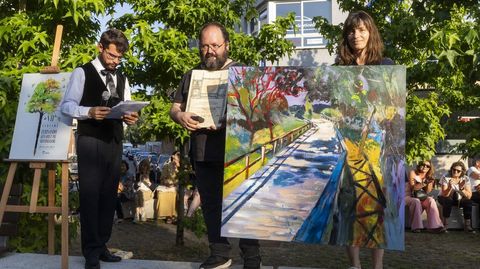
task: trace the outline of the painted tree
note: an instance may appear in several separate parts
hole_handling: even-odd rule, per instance
[[[60,87],[60,82],[53,79],[47,79],[46,81],[38,83],[35,88],[33,94],[30,98],[28,102],[26,107],[26,111],[30,113],[39,113],[39,117],[35,141],[34,150],[34,156],[36,153],[37,146],[43,119],[45,114],[53,114],[56,110],[60,102],[62,97],[62,93]]]
[[[234,121],[250,133],[250,146],[252,146],[254,133],[267,127],[272,141],[274,138],[273,126],[281,122],[282,112],[288,111],[288,103],[287,96],[298,97],[300,93],[306,90],[301,83],[304,77],[303,70],[294,69],[290,69],[282,67],[267,67],[263,70],[244,67],[236,69],[231,82],[232,86],[233,92],[228,94],[229,99],[228,103],[230,106],[237,107],[242,115],[240,119]]]
[[[414,0],[400,1],[391,0],[381,1],[372,1],[338,0],[340,7],[347,12],[363,9],[373,16],[383,37],[386,48],[386,56],[407,67],[407,133],[406,155],[409,163],[430,158],[435,154],[435,144],[442,139],[459,137],[458,129],[462,127],[462,133],[467,135],[467,142],[462,148],[467,156],[480,153],[480,124],[477,120],[460,126],[455,117],[448,118],[452,111],[467,114],[478,108],[480,104],[479,92],[480,68],[480,48],[478,23],[480,15],[480,3],[476,1],[418,1]],[[323,19],[318,16],[315,20],[317,29],[331,41],[327,47],[333,54],[341,36],[341,26],[331,26]],[[419,98],[417,92],[427,89],[427,94]]]

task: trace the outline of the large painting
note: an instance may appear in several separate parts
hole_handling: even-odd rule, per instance
[[[9,158],[15,160],[66,160],[71,136],[71,119],[63,115],[59,110],[59,106],[65,91],[71,73],[47,74],[37,74],[25,74],[23,78],[16,119],[13,137]]]
[[[405,136],[405,68],[401,66],[322,66],[318,67],[238,67],[230,68],[227,105],[225,166],[222,223],[222,236],[324,244],[345,245],[402,250],[404,246],[404,190],[405,168],[404,154]]]

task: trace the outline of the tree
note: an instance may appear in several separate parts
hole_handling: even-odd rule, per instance
[[[161,139],[165,137],[173,137],[178,145],[183,145],[189,134],[169,118],[169,111],[172,95],[184,73],[199,63],[198,48],[190,46],[201,26],[206,22],[217,21],[225,25],[231,35],[231,57],[248,65],[256,65],[261,60],[274,61],[285,55],[289,55],[293,50],[293,44],[283,38],[287,30],[294,22],[294,16],[277,20],[274,24],[265,26],[256,37],[234,32],[240,24],[240,18],[257,16],[253,0],[220,1],[206,0],[126,0],[118,2],[131,5],[132,11],[115,20],[111,20],[110,25],[124,31],[131,42],[131,48],[126,54],[122,68],[135,89],[140,89],[134,99],[151,100],[151,105],[142,111],[141,122],[135,126],[139,141],[149,138]],[[49,0],[37,1],[0,1],[0,99],[1,122],[3,127],[0,133],[4,139],[0,143],[0,157],[6,158],[10,146],[22,75],[28,72],[38,72],[41,67],[49,65],[52,51],[55,25],[60,24],[64,25],[61,55],[59,65],[63,71],[70,71],[74,68],[91,60],[97,53],[95,48],[101,25],[95,17],[103,13],[113,14],[115,1],[89,0],[82,1],[70,0]],[[0,167],[0,174],[5,175],[7,167],[3,163]],[[34,250],[38,250],[42,246],[36,246]]]
[[[64,27],[60,65],[62,71],[70,71],[75,67],[88,61],[95,55],[95,43],[101,23],[94,17],[105,11],[110,12],[114,3],[107,3],[101,0],[87,0],[83,1],[63,0],[28,1],[24,0],[8,0],[0,2],[0,110],[2,127],[0,131],[0,159],[6,159],[10,148],[18,103],[21,82],[23,74],[39,72],[42,67],[50,65],[56,25],[61,23]],[[9,240],[10,245],[20,251],[28,252],[45,250],[47,245],[47,225],[44,214],[22,214],[19,224],[19,232],[18,236]],[[28,111],[43,113],[49,111],[50,104],[58,99],[54,91],[56,85],[46,83],[49,85],[38,85],[28,107]],[[23,202],[29,203],[31,184],[29,173],[31,170],[26,167],[17,169],[16,176],[24,186]],[[47,186],[42,182],[40,188],[39,205],[45,206],[47,202],[46,192]],[[2,181],[6,178],[7,164],[3,162],[0,165],[0,173]],[[76,237],[78,221],[70,225],[70,238]],[[57,183],[57,207],[60,200],[59,192],[61,186]],[[53,98],[44,99],[46,94]],[[70,206],[75,206],[75,202],[71,201]],[[57,232],[57,238],[61,233]]]
[[[447,117],[454,112],[466,112],[479,109],[480,101],[479,94],[480,86],[477,82],[480,78],[480,49],[478,21],[480,17],[480,2],[471,0],[458,2],[446,1],[420,1],[416,0],[398,1],[391,0],[379,1],[368,1],[338,0],[340,7],[346,12],[366,10],[375,20],[384,40],[386,56],[392,58],[396,63],[407,66],[407,130],[406,159],[410,163],[424,159],[430,159],[435,153],[435,145],[439,140],[457,135],[460,127],[467,136],[467,142],[461,148],[467,156],[480,152],[480,123],[474,121],[461,127],[457,120]],[[324,18],[316,17],[315,22],[317,29],[331,41],[327,46],[332,54],[341,37],[341,26],[329,25]],[[428,95],[418,98],[417,91],[429,88]]]
[[[140,99],[148,100],[152,103],[142,111],[142,121],[136,127],[142,138],[153,137],[160,139],[167,137],[174,138],[177,147],[183,148],[189,133],[183,128],[172,121],[169,116],[169,110],[171,105],[172,95],[184,73],[199,63],[199,52],[197,47],[191,45],[197,38],[198,32],[204,23],[215,21],[219,22],[226,26],[230,35],[230,55],[233,59],[248,65],[256,65],[262,60],[274,61],[285,55],[290,54],[293,50],[293,44],[284,39],[287,29],[293,25],[294,21],[293,15],[279,20],[273,24],[263,27],[258,36],[250,36],[233,31],[239,27],[242,15],[248,18],[257,16],[253,0],[222,0],[218,1],[208,0],[178,0],[174,1],[158,0],[126,0],[132,7],[133,12],[125,15],[116,20],[111,21],[111,25],[125,32],[132,44],[132,49],[126,56],[125,70],[130,79],[131,83],[143,89],[151,89],[151,94],[143,94]],[[186,186],[188,173],[183,173],[184,177],[179,179],[179,197],[183,196],[183,186]],[[177,238],[177,243],[182,244],[184,238]],[[181,209],[178,216],[184,216]],[[181,237],[181,229],[176,235]],[[182,209],[184,204],[180,204],[178,208]],[[179,218],[179,227],[183,226]]]
[[[234,70],[231,83],[233,91],[227,95],[230,100],[229,105],[237,107],[243,117],[237,118],[234,121],[250,133],[250,148],[252,145],[255,132],[265,128],[269,128],[270,140],[274,139],[273,125],[280,123],[281,113],[288,110],[288,102],[285,96],[292,96],[297,97],[302,92],[307,90],[303,87],[297,86],[304,77],[304,70],[290,69],[282,67],[267,67],[263,70],[253,69],[246,67]]]

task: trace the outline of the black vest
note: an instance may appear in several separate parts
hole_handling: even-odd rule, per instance
[[[99,106],[107,106],[112,107],[124,100],[125,78],[122,74],[116,73],[117,82],[117,92],[120,98],[111,98],[107,101],[102,100],[102,93],[107,90],[105,83],[101,79],[100,75],[95,68],[92,63],[88,63],[80,67],[84,70],[85,76],[85,80],[83,96],[80,102],[80,106],[92,107]],[[110,142],[113,138],[118,143],[122,141],[123,137],[123,120],[106,119],[102,120],[88,119],[86,120],[78,120],[78,124],[77,133],[80,135],[91,136],[106,142]]]

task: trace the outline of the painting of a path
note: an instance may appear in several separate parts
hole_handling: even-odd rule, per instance
[[[291,67],[237,67],[229,69],[229,84],[227,104],[227,126],[222,223],[222,236],[326,244],[366,246],[373,248],[403,249],[404,221],[403,217],[405,118],[405,68],[401,66],[383,66],[331,67],[324,66],[315,68]]]

